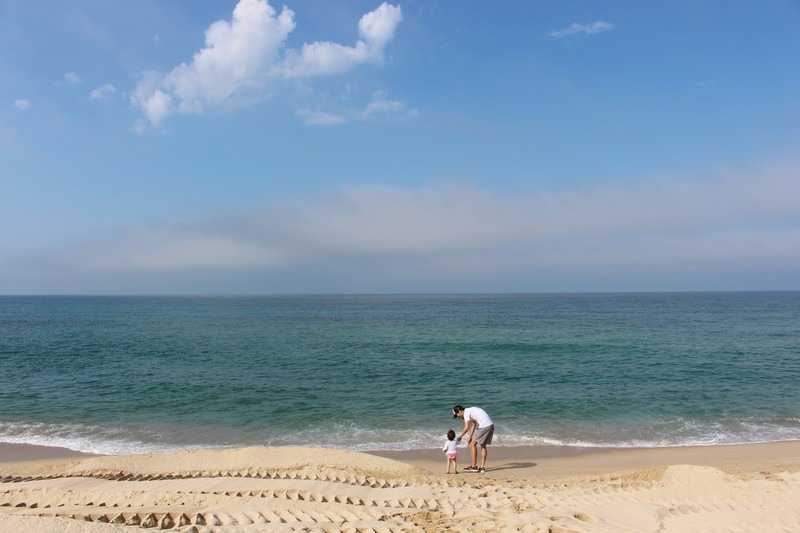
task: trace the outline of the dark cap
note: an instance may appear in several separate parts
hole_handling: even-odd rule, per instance
[[[464,408],[460,405],[456,405],[453,409],[453,416],[454,418],[458,418],[457,412],[464,411]]]

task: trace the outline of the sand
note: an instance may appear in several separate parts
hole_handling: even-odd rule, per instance
[[[45,448],[0,444],[0,532],[129,532],[149,528],[188,532],[326,531],[513,531],[574,532],[800,531],[800,441],[749,445],[622,450],[547,447],[513,448],[491,447],[487,474],[445,474],[444,453],[434,450],[369,454],[325,449],[289,448],[255,448],[128,456],[82,456]],[[459,469],[467,465],[467,451],[460,454]]]

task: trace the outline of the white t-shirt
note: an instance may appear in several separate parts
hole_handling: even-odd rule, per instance
[[[489,416],[484,410],[478,407],[469,407],[464,410],[464,421],[473,421],[477,423],[477,428],[480,429],[493,425],[492,419]]]
[[[453,440],[447,440],[444,445],[441,451],[445,451],[447,453],[457,453],[457,447],[458,443],[455,439]]]

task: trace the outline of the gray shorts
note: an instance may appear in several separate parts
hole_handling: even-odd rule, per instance
[[[477,429],[473,436],[473,440],[479,444],[488,445],[492,443],[492,439],[494,431],[494,424],[486,427]]]

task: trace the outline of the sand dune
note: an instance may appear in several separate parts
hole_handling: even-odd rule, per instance
[[[443,475],[444,463],[422,458],[412,464],[369,454],[332,450],[293,448],[252,448],[235,450],[11,462],[0,463],[0,531],[130,532],[143,528],[192,532],[328,531],[543,531],[550,532],[637,531],[800,531],[800,469],[794,458],[800,458],[800,443],[783,443],[783,447],[740,447],[741,461],[730,463],[748,465],[745,470],[702,464],[691,464],[692,450],[683,450],[688,464],[668,464],[649,468],[625,469],[624,453],[616,471],[605,463],[601,475],[590,469],[578,476],[538,478],[535,471],[545,460],[533,456],[529,462],[497,460],[495,470],[485,474]],[[592,463],[591,454],[580,458],[558,457],[555,461]],[[505,465],[524,464],[524,475],[501,468]],[[633,464],[643,461],[630,454]]]

